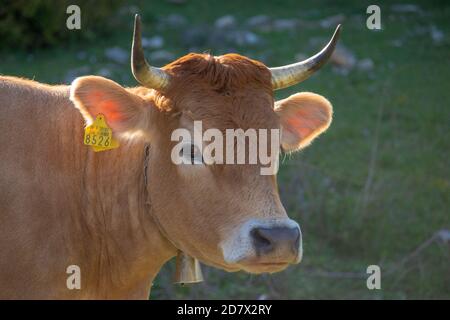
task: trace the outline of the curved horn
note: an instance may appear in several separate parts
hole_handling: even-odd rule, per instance
[[[138,82],[144,86],[155,89],[159,90],[163,90],[169,84],[170,78],[168,74],[163,70],[159,68],[153,67],[148,64],[145,58],[141,40],[141,22],[140,17],[137,13],[135,17],[131,59],[131,66],[133,75]]]
[[[309,58],[303,61],[288,65],[269,69],[272,75],[272,84],[273,90],[276,90],[288,87],[303,81],[310,77],[313,73],[322,67],[328,60],[331,56],[335,48],[340,32],[341,25],[338,25],[330,41],[320,52]]]

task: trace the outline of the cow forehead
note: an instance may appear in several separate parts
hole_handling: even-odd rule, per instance
[[[188,86],[197,83],[202,83],[211,87],[209,88],[218,92],[234,91],[246,86],[250,85],[263,88],[271,92],[271,74],[268,68],[261,62],[236,54],[228,54],[220,56],[213,56],[209,54],[197,54],[191,53],[163,67],[166,72],[173,76],[174,82],[180,86],[184,85]]]
[[[184,123],[197,121],[201,121],[204,129],[215,128],[224,131],[225,129],[240,128],[245,130],[251,128],[257,129],[264,128],[279,128],[279,119],[273,109],[273,103],[269,101],[254,101],[252,103],[244,101],[241,103],[230,103],[218,100],[211,104],[204,104],[199,101],[197,106],[190,106],[182,111],[182,118]]]
[[[206,127],[222,129],[227,128],[271,128],[278,127],[278,119],[273,110],[273,93],[271,85],[271,74],[267,67],[260,62],[235,54],[229,54],[217,57],[206,54],[189,54],[164,67],[173,77],[173,85],[168,95],[171,95],[177,106],[177,111],[182,111],[186,118],[195,121],[202,120]]]

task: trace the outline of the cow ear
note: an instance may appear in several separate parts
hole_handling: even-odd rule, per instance
[[[107,123],[115,133],[131,133],[142,128],[148,111],[145,105],[145,101],[139,96],[129,92],[124,88],[115,82],[106,78],[95,76],[86,76],[77,78],[72,82],[70,92],[70,98],[74,105],[78,108],[88,124],[92,123],[95,118],[98,114],[104,114]]]
[[[283,149],[288,152],[297,151],[307,146],[318,136],[328,128],[332,120],[332,106],[329,101],[322,96],[313,93],[305,92],[292,95],[285,99],[276,102],[275,107],[275,111],[278,115],[280,119],[282,129],[281,142]]]

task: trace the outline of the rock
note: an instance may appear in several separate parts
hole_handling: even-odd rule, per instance
[[[299,24],[299,21],[296,19],[278,19],[273,21],[273,30],[278,31],[288,31],[293,30],[297,28]]]
[[[419,6],[414,4],[395,4],[391,6],[391,10],[394,12],[401,13],[418,13],[422,12]]]
[[[412,31],[409,35],[413,37],[416,36],[423,36],[428,34],[430,30],[429,29],[429,28],[425,26],[420,25],[413,28]]]
[[[123,6],[118,10],[119,15],[127,16],[131,14],[135,15],[133,14],[139,13],[139,8],[137,6],[133,5],[128,5],[130,6]]]
[[[85,60],[87,57],[87,53],[85,51],[81,51],[77,53],[76,54],[76,58],[79,60]]]
[[[444,243],[449,243],[450,245],[450,230],[444,229],[441,230],[436,233],[436,234],[439,240],[443,242]]]
[[[261,44],[262,42],[261,38],[253,32],[245,30],[237,30],[239,31],[232,32],[228,34],[227,35],[227,39],[234,44],[238,45],[239,46],[253,46]]]
[[[332,179],[329,177],[327,176],[325,176],[321,178],[321,183],[324,188],[327,189],[331,187],[332,187],[333,183]]]
[[[254,59],[262,62],[267,65],[272,61],[274,57],[274,53],[273,50],[269,49],[266,49],[266,50],[255,55],[255,52],[249,52],[246,54],[245,55]]]
[[[342,23],[345,19],[346,18],[345,15],[341,14],[339,14],[337,15],[331,16],[323,19],[319,21],[319,24],[321,28],[327,29],[332,27],[336,27],[337,25]]]
[[[329,39],[322,37],[313,37],[308,39],[308,47],[309,47],[315,50],[323,48],[325,44],[329,41]]]
[[[443,41],[445,37],[443,31],[439,30],[435,25],[432,25],[430,28],[430,34],[432,39],[435,44],[439,44]]]
[[[402,47],[403,45],[403,41],[400,39],[397,39],[390,41],[390,44],[395,47]]]
[[[163,19],[164,24],[172,28],[179,28],[185,26],[187,23],[187,19],[183,16],[179,14],[170,14]]]
[[[366,23],[367,16],[359,14],[354,14],[349,17],[348,18],[349,21],[348,22],[352,25],[365,25]]]
[[[64,82],[66,83],[70,83],[76,78],[82,76],[87,75],[90,73],[90,69],[89,66],[85,65],[74,69],[70,69],[66,74],[64,77]]]
[[[220,29],[228,29],[232,28],[236,26],[236,20],[234,16],[230,15],[226,15],[217,19],[214,24],[215,28]]]
[[[263,15],[258,15],[256,16],[250,17],[245,23],[248,28],[256,29],[263,28],[271,25],[271,19],[269,16]]]
[[[172,53],[166,50],[156,50],[158,51],[151,52],[149,55],[149,61],[155,61],[155,63],[160,64],[164,64],[172,61],[175,59],[175,55]]]
[[[369,58],[365,58],[358,61],[356,65],[357,69],[362,72],[366,72],[370,71],[374,68],[374,64],[373,60]]]
[[[193,46],[191,48],[190,46],[187,50],[188,53],[200,53],[201,51],[201,49],[197,47]]]
[[[338,67],[334,66],[332,69],[333,72],[341,76],[346,76],[350,73],[350,69],[347,69],[342,67]]]
[[[112,76],[112,72],[108,69],[104,67],[99,70],[98,70],[96,74],[103,77],[110,78]]]
[[[343,45],[339,43],[330,59],[331,64],[332,63],[339,68],[348,70],[349,71],[354,67],[357,61],[357,60],[354,54],[347,48]]]
[[[95,64],[97,61],[97,59],[96,55],[91,55],[88,60],[90,62],[88,63]]]
[[[297,62],[302,61],[308,58],[308,56],[306,54],[302,53],[297,53],[295,56],[295,61]]]
[[[105,56],[110,60],[117,63],[124,64],[129,62],[129,53],[123,49],[119,47],[110,47],[112,48],[107,48],[105,51]]]
[[[157,35],[150,38],[142,38],[142,45],[144,48],[153,49],[158,49],[164,46],[164,39],[160,36]]]
[[[254,33],[249,31],[245,31],[244,30],[243,35],[244,44],[248,45],[252,45],[252,46],[260,44],[262,42],[260,37]]]
[[[210,54],[210,55],[214,54],[214,55],[218,56],[227,54],[232,53],[239,52],[239,50],[235,48],[230,46],[226,46],[218,49],[214,49],[213,53],[209,50],[203,51],[202,53],[206,54]]]
[[[209,32],[207,26],[200,25],[202,26],[194,26],[186,29],[182,34],[181,40],[182,44],[186,47],[190,47],[192,46],[197,47],[201,47],[205,46],[208,41],[208,37],[211,35],[206,32]]]
[[[201,46],[205,47],[214,48],[214,50],[222,48],[230,45],[235,43],[234,38],[235,40],[235,35],[233,34],[237,31],[233,31],[223,32],[223,30],[217,29],[212,29],[211,32],[206,35],[205,34],[204,44],[200,45]]]

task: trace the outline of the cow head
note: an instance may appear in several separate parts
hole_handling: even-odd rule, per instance
[[[322,96],[311,93],[298,93],[280,101],[273,101],[273,90],[290,86],[305,79],[326,62],[335,47],[338,35],[338,29],[329,44],[319,53],[303,62],[271,69],[261,63],[236,54],[229,54],[217,57],[206,54],[189,54],[162,68],[151,67],[145,60],[141,44],[140,22],[137,16],[132,52],[132,68],[134,76],[144,86],[127,90],[114,82],[100,77],[89,76],[76,79],[71,88],[71,99],[89,122],[99,113],[103,113],[115,134],[146,140],[150,146],[147,170],[147,188],[151,205],[151,214],[163,235],[172,242],[174,246],[205,263],[230,271],[245,270],[253,273],[281,271],[290,264],[299,262],[302,257],[302,239],[299,225],[288,217],[279,197],[275,175],[261,175],[261,163],[251,164],[205,164],[196,152],[204,146],[195,145],[195,141],[188,141],[188,148],[193,150],[191,157],[200,159],[198,164],[174,164],[172,157],[172,151],[178,142],[171,139],[173,131],[183,127],[194,134],[194,121],[202,121],[203,129],[216,128],[223,132],[227,129],[281,129],[281,149],[286,152],[294,152],[307,146],[330,125],[332,114],[331,104]]]

